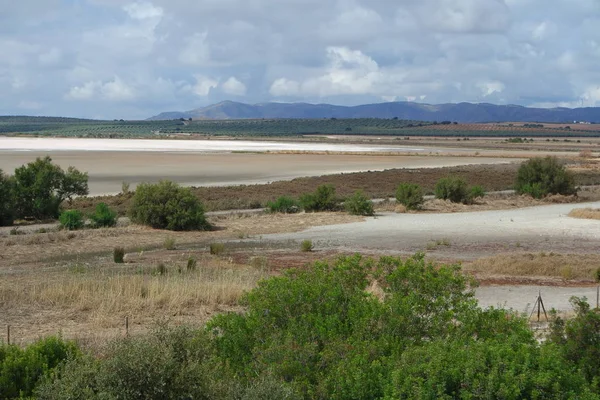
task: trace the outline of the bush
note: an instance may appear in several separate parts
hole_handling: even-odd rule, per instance
[[[277,198],[277,200],[273,202],[267,202],[267,207],[270,212],[275,213],[297,213],[300,209],[298,202],[292,198],[284,196]]]
[[[309,212],[334,211],[338,209],[338,202],[336,199],[336,193],[334,185],[322,185],[317,188],[315,192],[302,195],[300,198],[300,202],[304,210]]]
[[[9,226],[13,224],[15,217],[14,185],[13,179],[6,175],[0,169],[0,226]]]
[[[450,177],[442,178],[436,183],[435,190],[435,194],[436,198],[444,200],[449,200],[455,203],[467,202],[468,199],[467,185],[463,178],[452,176]]]
[[[193,194],[189,188],[182,188],[170,181],[162,181],[157,184],[142,184],[137,187],[130,210],[130,217],[133,222],[149,226],[158,229],[164,229],[178,231],[201,230],[208,230],[210,226],[205,217],[203,205]]]
[[[60,214],[59,220],[62,228],[69,230],[77,230],[83,227],[84,225],[83,215],[80,211],[76,210],[67,210]]]
[[[164,242],[163,245],[166,251],[167,250],[171,251],[176,249],[176,242],[175,238],[171,237],[167,237]]]
[[[65,200],[71,200],[74,195],[84,196],[88,194],[88,173],[82,173],[70,166],[65,172],[60,166],[53,164],[50,157],[44,158],[38,158],[33,162],[16,169],[14,177],[14,191],[17,216],[21,218],[34,218],[38,219],[58,217],[61,203]]]
[[[90,215],[90,219],[92,222],[93,227],[114,227],[117,223],[117,213],[109,208],[107,204],[102,202],[97,205],[94,213]]]
[[[311,252],[314,248],[313,242],[310,240],[305,240],[301,242],[301,251],[304,252]]]
[[[374,208],[373,203],[362,191],[358,191],[344,202],[344,206],[346,210],[349,214],[355,215],[370,216],[374,215]]]
[[[122,247],[115,247],[113,250],[113,258],[114,262],[120,264],[124,263],[125,249]]]
[[[61,363],[69,358],[79,354],[77,347],[72,343],[56,337],[51,337],[39,341],[23,349],[13,345],[0,345],[0,398],[5,399],[30,397],[40,378],[47,376]]]
[[[186,267],[187,271],[195,271],[197,267],[197,260],[191,256],[190,256],[187,261],[187,263]]]
[[[424,201],[422,188],[418,184],[405,183],[401,183],[398,187],[396,191],[396,201],[400,204],[404,205],[407,210],[416,210],[421,208]]]
[[[211,243],[209,247],[210,247],[210,254],[213,255],[221,255],[225,250],[225,245],[222,243]]]
[[[479,185],[475,185],[477,186],[472,186],[469,191],[469,195],[468,196],[470,200],[473,200],[477,198],[481,198],[485,196],[486,193],[484,188]]]
[[[573,195],[577,193],[573,175],[566,170],[565,166],[560,164],[556,157],[551,157],[539,158],[530,159],[530,160],[522,164],[518,171],[515,189],[519,194],[527,194],[535,198],[541,198],[550,194]]]

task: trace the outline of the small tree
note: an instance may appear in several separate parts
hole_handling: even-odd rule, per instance
[[[84,222],[83,215],[80,211],[76,210],[68,210],[60,214],[59,220],[62,227],[68,230],[78,230],[84,226]]]
[[[423,193],[421,188],[418,184],[405,183],[401,183],[396,191],[396,198],[397,202],[405,206],[407,210],[413,210],[420,209],[424,201],[423,197]]]
[[[92,222],[94,227],[112,227],[116,225],[117,221],[117,213],[109,208],[107,204],[102,202],[97,205],[94,213],[90,215],[90,219]]]
[[[370,216],[374,215],[374,208],[373,203],[361,190],[357,191],[349,198],[344,202],[344,206],[346,210],[349,214],[355,215]]]
[[[528,194],[535,198],[541,198],[550,194],[573,195],[577,193],[573,175],[566,170],[565,166],[560,164],[556,157],[551,157],[539,158],[530,159],[530,160],[522,164],[518,171],[515,189],[519,194]]]
[[[0,226],[9,226],[13,224],[15,216],[14,189],[14,182],[12,178],[6,175],[0,169]]]
[[[82,173],[70,166],[66,172],[59,166],[52,163],[52,159],[47,156],[16,169],[14,177],[14,190],[17,216],[23,218],[29,217],[38,219],[49,218],[56,218],[59,214],[60,204],[67,199],[71,200],[73,196],[78,195],[82,196],[88,194],[88,178],[87,173]]]
[[[435,194],[436,198],[444,200],[449,200],[455,203],[459,203],[468,201],[468,195],[467,186],[466,182],[462,178],[454,176],[449,177],[441,178],[437,183],[435,187]]]
[[[284,196],[280,196],[277,200],[273,202],[269,201],[266,205],[268,210],[273,213],[297,213],[299,210],[299,206],[297,201],[290,197]]]
[[[336,191],[334,186],[329,184],[330,185],[322,185],[318,187],[314,193],[303,194],[300,198],[300,202],[305,211],[309,212],[332,211],[336,210],[338,207],[338,203],[336,199]]]
[[[210,228],[210,224],[206,220],[202,203],[193,194],[189,188],[182,188],[176,183],[169,181],[162,181],[157,184],[142,184],[137,187],[129,213],[132,221],[158,229],[164,229],[177,231],[206,230]]]

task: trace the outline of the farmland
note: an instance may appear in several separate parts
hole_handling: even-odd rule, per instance
[[[163,121],[129,121],[119,120],[109,121],[38,117],[0,117],[0,134],[9,135],[25,135],[93,138],[132,138],[186,136],[265,137],[297,137],[305,135],[349,135],[408,136],[426,137],[435,136],[460,137],[600,137],[600,128],[596,125],[523,124],[519,123],[487,124],[457,124],[450,121],[432,122],[392,119],[363,118],[351,119],[254,119],[232,120],[186,120],[182,119]]]

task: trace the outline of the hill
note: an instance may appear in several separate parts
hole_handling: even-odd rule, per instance
[[[231,119],[301,119],[342,118],[374,118],[429,121],[453,121],[464,123],[509,122],[514,121],[552,123],[567,123],[571,124],[575,121],[600,122],[600,108],[556,108],[550,109],[525,107],[514,105],[498,105],[483,103],[477,104],[469,103],[447,104],[434,105],[410,102],[394,102],[362,105],[349,107],[324,104],[292,103],[262,103],[253,105],[229,101],[225,101],[217,104],[184,112],[173,112],[163,113],[153,117],[148,120],[163,120],[179,118],[208,119],[226,120]]]

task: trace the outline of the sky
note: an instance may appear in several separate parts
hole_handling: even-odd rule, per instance
[[[600,106],[600,0],[163,0],[143,1],[111,0],[0,0],[0,115],[39,115],[113,119],[144,119],[164,111],[185,111],[227,100],[251,103],[274,102],[301,102],[352,105],[392,101],[415,101],[433,104],[465,101],[545,107]]]

